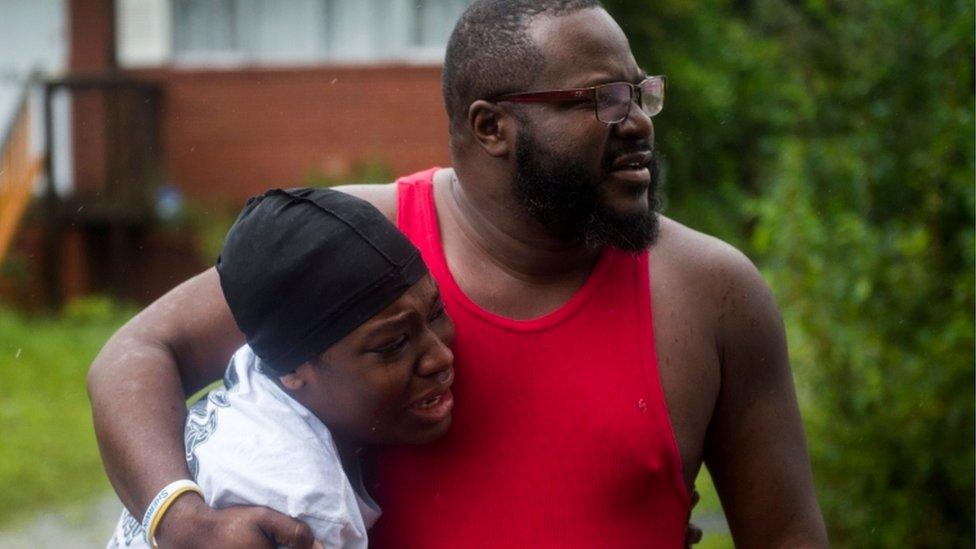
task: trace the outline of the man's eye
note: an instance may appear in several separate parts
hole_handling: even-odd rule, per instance
[[[389,355],[395,353],[403,348],[407,342],[407,336],[404,334],[393,340],[371,350],[371,352],[384,355]]]

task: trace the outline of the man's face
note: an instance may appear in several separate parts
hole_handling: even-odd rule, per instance
[[[514,179],[514,189],[517,197],[528,213],[556,236],[568,239],[583,238],[587,245],[594,248],[610,245],[626,251],[640,251],[652,244],[657,234],[657,208],[656,183],[653,177],[640,192],[644,196],[634,196],[632,201],[648,200],[648,205],[628,211],[620,211],[606,194],[613,192],[606,181],[612,172],[612,162],[620,154],[608,153],[602,165],[595,170],[578,157],[562,157],[547,150],[539,141],[536,132],[522,130],[516,144],[516,159],[517,169]],[[653,166],[648,166],[651,175],[656,175]]]
[[[607,125],[596,119],[592,103],[522,105],[513,107],[520,125],[516,145],[514,184],[515,194],[530,215],[555,235],[564,238],[583,238],[591,246],[613,245],[624,250],[642,250],[653,242],[657,228],[655,183],[649,162],[653,144],[653,127],[650,120],[636,104],[632,106],[629,117],[619,124]],[[604,10],[589,9],[560,17],[539,19],[530,27],[530,33],[547,60],[547,67],[532,86],[533,90],[585,87],[612,82],[640,82],[645,75],[637,66],[622,31]]]
[[[325,351],[318,361],[303,364],[301,374],[306,383],[296,397],[328,426],[335,436],[357,443],[372,444],[429,442],[444,434],[450,425],[453,402],[450,386],[453,380],[453,356],[448,347],[453,341],[454,326],[447,316],[434,280],[428,275],[416,283],[396,301]]]

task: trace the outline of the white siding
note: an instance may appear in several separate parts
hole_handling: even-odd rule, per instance
[[[264,0],[117,0],[119,58],[122,65],[173,64],[194,66],[310,64],[333,61],[363,62],[397,60],[428,62],[441,61],[448,36],[456,19],[467,5],[469,0]]]
[[[168,61],[172,53],[172,13],[170,0],[122,0],[116,2],[116,18],[118,23],[116,35],[118,60],[121,65],[128,66],[158,65]]]

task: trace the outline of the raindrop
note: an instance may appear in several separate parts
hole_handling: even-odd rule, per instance
[[[21,354],[22,348],[18,348],[15,355],[15,359],[19,359],[19,358]]]
[[[646,412],[647,408],[647,406],[646,402],[643,398],[639,399],[639,400],[637,405],[639,410],[642,412]]]

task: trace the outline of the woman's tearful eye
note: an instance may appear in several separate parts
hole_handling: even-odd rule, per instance
[[[408,339],[405,333],[396,338],[378,347],[374,348],[371,352],[386,356],[395,354],[403,348],[406,344]]]
[[[445,306],[442,304],[435,308],[435,309],[431,314],[428,321],[432,323],[446,316]]]

